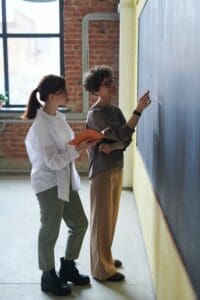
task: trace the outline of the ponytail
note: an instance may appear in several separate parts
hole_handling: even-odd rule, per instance
[[[66,83],[64,77],[59,76],[51,74],[44,76],[39,83],[37,89],[33,90],[29,98],[28,103],[26,110],[22,116],[20,117],[23,119],[33,119],[35,118],[37,113],[37,109],[41,108],[43,106],[41,102],[42,102],[46,103],[48,100],[49,94],[53,94],[57,92],[62,91],[66,89]],[[39,92],[39,101],[37,97],[37,96],[37,92]]]
[[[33,90],[29,98],[28,103],[26,110],[22,116],[20,117],[23,119],[34,119],[37,113],[37,108],[38,110],[41,106],[40,102],[38,100],[36,95],[38,91],[38,88],[34,89],[36,90]]]

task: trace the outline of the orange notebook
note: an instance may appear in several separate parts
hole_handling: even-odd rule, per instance
[[[88,141],[89,142],[94,142],[99,140],[103,138],[105,136],[102,133],[92,129],[86,129],[86,130],[75,136],[75,138],[68,143],[75,146],[79,146],[82,142]]]

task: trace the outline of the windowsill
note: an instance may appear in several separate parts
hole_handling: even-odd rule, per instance
[[[10,122],[14,120],[14,121],[21,122],[27,122],[27,120],[22,120],[21,117],[25,110],[25,108],[23,107],[2,107],[0,110],[0,121],[3,121],[10,120]],[[68,108],[62,107],[64,108],[59,108],[59,111],[65,114],[68,121],[74,121],[76,122],[85,121],[86,117],[86,112],[79,112],[81,113],[72,112],[70,108]],[[32,122],[32,120],[29,121]]]
[[[25,108],[21,107],[2,107],[0,110],[0,117],[9,117],[7,118],[14,116],[14,118],[15,116],[16,118],[19,113],[19,119],[20,117],[24,112],[25,110]],[[71,111],[71,109],[67,108],[61,108],[58,110],[64,113],[70,113]]]
[[[9,112],[7,113],[12,112],[22,112],[25,110],[22,108],[15,107],[17,108],[9,107],[3,107],[0,109],[0,113]]]
[[[25,110],[23,107],[4,107],[0,108],[0,113],[4,113],[7,112],[5,113],[19,112],[23,113]],[[72,112],[71,111],[71,109],[69,108],[59,108],[59,111],[66,113]]]
[[[24,111],[24,109],[22,108],[11,108],[2,107],[0,110],[0,119],[2,120],[13,119],[17,120],[21,118],[21,116]]]

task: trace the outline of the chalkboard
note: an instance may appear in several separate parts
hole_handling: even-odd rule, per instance
[[[159,202],[188,273],[197,294],[200,298],[200,16],[200,1],[192,0],[147,0],[139,19],[138,79],[138,98],[145,91],[149,89],[152,102],[148,112],[142,117],[138,126],[137,139],[137,146],[144,162]]]

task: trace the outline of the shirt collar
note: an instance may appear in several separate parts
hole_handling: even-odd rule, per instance
[[[40,109],[37,109],[37,116],[47,119],[49,122],[53,122],[57,119],[58,113],[56,110],[56,115],[52,115],[48,114],[44,111]]]

